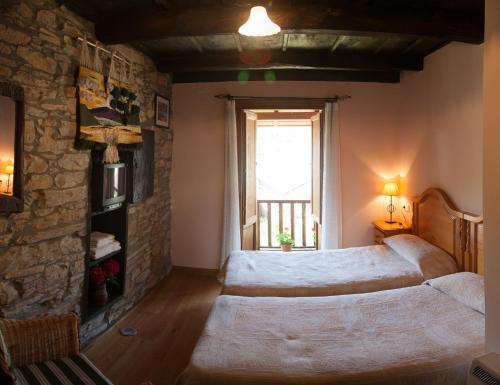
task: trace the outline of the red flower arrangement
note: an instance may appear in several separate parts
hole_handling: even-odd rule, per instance
[[[115,275],[119,273],[120,271],[120,266],[118,262],[116,260],[112,259],[110,260],[109,260],[102,265],[102,269],[103,269],[105,273],[109,273]]]
[[[96,286],[100,286],[104,283],[106,279],[106,275],[101,267],[94,267],[90,269],[90,282]]]
[[[118,281],[116,276],[120,271],[120,266],[118,261],[114,260],[109,260],[102,265],[91,268],[89,274],[89,278],[91,283],[96,286],[100,286],[106,282],[116,285],[118,285]]]

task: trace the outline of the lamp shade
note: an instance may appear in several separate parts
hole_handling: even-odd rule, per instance
[[[8,163],[4,166],[4,170],[2,171],[6,174],[10,174],[9,175],[13,174],[14,170],[14,168],[13,164],[9,162],[10,163]]]
[[[386,195],[393,196],[397,196],[400,194],[399,189],[397,183],[393,182],[386,182],[383,189],[383,194]]]
[[[249,20],[239,28],[239,32],[241,35],[257,37],[268,36],[274,35],[280,32],[281,28],[270,19],[265,8],[261,6],[255,6],[251,8]]]

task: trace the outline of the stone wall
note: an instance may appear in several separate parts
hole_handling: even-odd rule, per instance
[[[76,39],[86,33],[89,39],[94,39],[93,25],[50,0],[21,1],[0,11],[0,80],[9,80],[23,86],[25,93],[25,207],[22,213],[0,217],[0,316],[22,318],[72,311],[80,312],[84,279],[85,244],[87,235],[89,151],[76,150],[73,145],[76,134],[76,77],[81,44]],[[133,77],[139,91],[143,129],[155,129],[155,192],[152,198],[129,207],[129,236],[126,291],[124,298],[106,313],[82,327],[83,337],[88,338],[103,330],[141,299],[147,291],[166,275],[170,266],[170,198],[169,179],[171,167],[172,135],[170,131],[153,126],[153,105],[155,92],[170,96],[170,82],[168,76],[158,73],[151,59],[130,47],[120,45],[112,47],[133,62]],[[110,57],[101,56],[106,64]]]

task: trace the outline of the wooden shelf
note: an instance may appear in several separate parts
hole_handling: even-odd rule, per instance
[[[92,259],[89,256],[88,259],[88,265],[89,267],[93,267],[102,263],[111,258],[116,256],[122,252],[122,249],[115,251],[104,256],[96,260]]]
[[[91,217],[92,217],[108,213],[112,212],[121,208],[122,208],[123,204],[121,203],[119,204],[117,204],[116,207],[111,208],[111,209],[99,211],[91,212]]]
[[[118,207],[108,210],[97,212],[89,212],[88,217],[88,228],[89,234],[87,238],[87,256],[85,261],[86,269],[86,274],[85,293],[83,301],[83,318],[85,322],[108,309],[122,296],[125,290],[126,273],[127,253],[128,215],[127,204],[125,203]],[[116,287],[108,285],[108,291],[109,301],[105,306],[98,308],[92,307],[90,301],[91,289],[89,279],[90,269],[112,259],[116,259],[120,266],[120,271],[117,275],[119,285]],[[96,260],[90,257],[90,235],[92,231],[98,231],[103,233],[112,234],[121,245],[121,249],[108,254],[105,256]]]

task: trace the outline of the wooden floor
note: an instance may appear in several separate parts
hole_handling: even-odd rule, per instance
[[[163,281],[132,311],[103,335],[98,337],[84,352],[98,368],[116,385],[139,385],[143,382],[150,381],[155,385],[167,385],[174,384],[176,377],[186,366],[196,342],[200,335],[214,299],[220,292],[220,285],[216,278],[175,270]],[[119,329],[123,327],[134,327],[140,330],[136,337],[124,337],[119,334]]]

